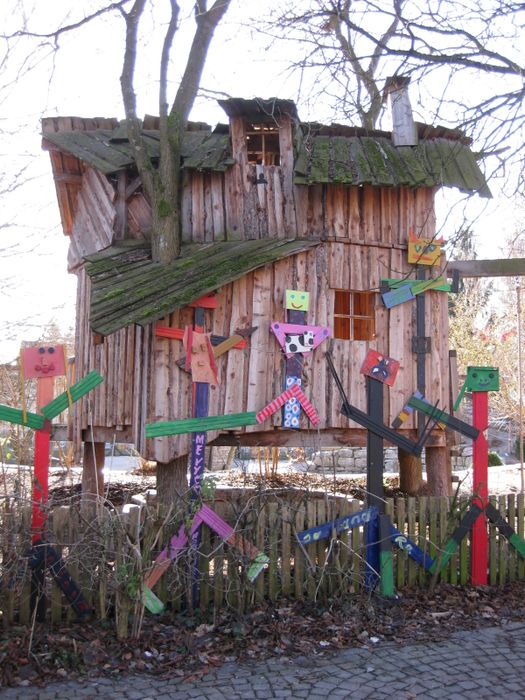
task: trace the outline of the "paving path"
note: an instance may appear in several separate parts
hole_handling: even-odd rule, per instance
[[[383,643],[372,649],[351,649],[320,657],[303,657],[237,664],[228,663],[196,681],[186,682],[179,678],[163,679],[142,675],[131,675],[114,680],[103,678],[81,681],[67,681],[52,684],[43,689],[24,688],[0,690],[1,699],[80,700],[107,698],[111,700],[185,700],[193,698],[207,700],[270,700],[284,698],[306,698],[310,700],[322,700],[329,698],[411,700],[415,698],[454,700],[483,699],[525,700],[525,623],[514,623],[504,627],[457,632],[449,640],[401,647],[391,643]]]

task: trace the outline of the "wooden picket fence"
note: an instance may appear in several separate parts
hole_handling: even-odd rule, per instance
[[[307,546],[300,545],[294,533],[363,509],[362,503],[342,497],[296,491],[248,493],[233,490],[208,505],[269,558],[268,564],[252,584],[246,576],[248,562],[245,555],[223,541],[206,526],[202,525],[198,554],[189,547],[154,587],[155,594],[172,610],[219,609],[227,606],[243,613],[264,600],[275,601],[281,597],[322,601],[363,591],[365,566],[365,544],[363,527],[356,527],[331,540],[321,540]],[[181,522],[162,521],[154,507],[128,506],[122,511],[100,507],[97,518],[83,518],[77,505],[56,507],[51,513],[49,522],[50,542],[61,557],[99,619],[115,617],[120,636],[128,634],[128,621],[142,619],[141,584],[157,553],[179,527]],[[20,510],[4,508],[0,514],[0,546],[1,558],[0,609],[4,626],[31,623],[30,601],[31,584],[26,555],[29,545],[30,510],[26,507]],[[393,524],[431,556],[436,557],[469,504],[468,499],[458,501],[451,512],[450,498],[390,498],[386,504]],[[525,562],[492,525],[488,523],[489,539],[489,584],[498,586],[525,577]],[[394,548],[394,579],[397,587],[427,586],[432,577],[405,553]],[[440,575],[438,581],[464,585],[469,583],[470,540],[467,536]],[[520,536],[524,536],[525,515],[524,495],[499,496],[491,501]],[[54,624],[75,616],[50,576],[46,581],[47,619]],[[196,566],[199,572],[198,599],[195,595]]]

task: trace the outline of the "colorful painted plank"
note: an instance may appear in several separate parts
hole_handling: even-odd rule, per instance
[[[268,557],[240,535],[208,506],[204,504],[194,516],[189,535],[193,537],[202,523],[207,525],[229,544],[234,547],[242,554],[248,556],[250,562],[247,572],[248,579],[253,582],[269,561]],[[163,608],[157,604],[161,601],[150,591],[188,543],[188,535],[183,524],[177,534],[172,537],[169,544],[157,557],[152,568],[148,573],[143,582],[142,602],[149,611],[153,613],[162,612]]]
[[[391,525],[390,532],[390,537],[393,544],[403,551],[407,552],[408,556],[410,557],[420,565],[427,571],[429,572],[434,562],[433,559],[411,540],[400,532],[394,525]]]
[[[65,392],[61,394],[41,409],[42,414],[48,419],[51,420],[67,409],[71,403],[76,402],[90,391],[103,382],[103,379],[97,371],[92,371],[83,378],[74,384],[69,388],[69,392]]]
[[[382,514],[379,516],[380,560],[380,591],[382,596],[389,597],[394,597],[395,593],[393,569],[392,545],[390,537],[391,520],[389,514]]]
[[[422,451],[427,435],[423,435],[417,443],[414,442],[385,425],[374,420],[366,413],[349,404],[348,400],[340,379],[335,369],[330,353],[326,353],[327,364],[335,382],[343,402],[341,409],[342,414],[383,438],[400,447],[406,451],[417,456],[421,455]]]
[[[395,280],[389,279],[381,280],[381,283],[390,287],[389,291],[382,293],[382,298],[385,305],[389,309],[406,302],[412,300],[418,295],[430,290],[448,292],[452,292],[452,285],[446,283],[442,276],[437,278],[426,280],[415,280],[411,279]]]
[[[330,538],[334,532],[338,534],[363,525],[378,517],[378,508],[371,507],[351,514],[305,530],[296,534],[297,539],[301,544],[306,545],[325,539]]]
[[[37,430],[43,430],[45,421],[44,416],[37,414],[27,411],[25,413],[21,410],[0,404],[0,421],[3,421],[28,427]]]
[[[250,562],[247,572],[248,579],[253,582],[269,561],[268,557],[260,551],[240,534],[236,533],[234,529],[219,516],[208,506],[204,504],[201,508],[199,512],[202,522],[206,524],[219,535],[222,539],[235,548],[242,554],[247,556]]]
[[[146,437],[151,438],[197,432],[204,432],[210,430],[233,429],[233,428],[257,424],[256,412],[248,412],[244,413],[231,414],[216,416],[209,416],[201,418],[182,419],[177,421],[159,422],[146,425]]]
[[[144,579],[143,587],[152,588],[158,581],[187,544],[188,538],[184,525],[181,525],[178,532],[170,539],[168,546],[163,549],[156,558],[152,567]],[[200,527],[202,520],[198,512],[193,519],[190,530],[190,536]]]
[[[168,338],[182,341],[184,336],[184,329],[174,328],[156,325],[155,334],[158,337]],[[212,346],[217,346],[229,339],[224,336],[220,336],[212,334],[210,338]],[[247,340],[244,338],[233,347],[236,349],[241,349],[245,348],[247,344]],[[236,334],[241,335],[240,331],[236,330]]]
[[[519,536],[508,522],[504,519],[496,508],[489,502],[487,503],[485,511],[488,518],[493,524],[497,526],[499,531],[519,553],[521,557],[525,558],[525,540]]]
[[[479,434],[479,430],[473,426],[439,409],[423,398],[419,398],[414,395],[408,400],[408,406],[426,415],[449,428],[465,436],[475,440]]]
[[[394,419],[392,423],[392,428],[398,429],[413,415],[414,409],[406,402],[398,415]],[[420,392],[416,390],[413,395],[418,398],[423,398],[423,396]]]
[[[428,289],[432,289],[436,291],[451,292],[453,291],[453,285],[446,282],[444,276],[426,280],[408,279],[381,279],[381,284],[386,285],[392,289],[398,289],[402,287],[409,287],[414,295],[420,294]]]
[[[274,413],[292,398],[296,398],[310,420],[314,426],[318,424],[320,419],[314,408],[300,387],[296,383],[292,385],[260,411],[256,415],[256,419],[258,423],[263,423],[268,417]]]
[[[223,355],[231,349],[238,349],[247,345],[246,340],[258,327],[250,327],[242,331],[238,331],[232,336],[224,340],[218,344],[213,343],[213,336],[211,336],[213,354],[216,359]],[[183,355],[178,359],[176,364],[182,369],[186,370],[186,355]]]
[[[28,562],[31,569],[36,570],[42,568],[48,568],[55,582],[62,592],[75,612],[80,617],[84,617],[92,614],[92,609],[88,604],[77,585],[69,573],[64,562],[53,548],[53,547],[40,539],[34,542],[29,554],[29,558]]]
[[[415,299],[415,296],[410,285],[405,285],[389,291],[382,293],[381,297],[386,308],[391,309],[398,305],[402,304]]]
[[[424,445],[424,440],[420,440],[416,443],[382,423],[378,423],[372,419],[364,412],[348,403],[344,403],[341,408],[341,413],[351,420],[355,421],[373,433],[400,447],[406,451],[417,456],[421,455]]]
[[[464,516],[458,526],[454,531],[442,550],[441,557],[436,557],[433,563],[429,569],[430,573],[435,573],[437,569],[440,572],[446,565],[452,556],[456,551],[463,538],[467,535],[482,513],[482,509],[474,503]]]

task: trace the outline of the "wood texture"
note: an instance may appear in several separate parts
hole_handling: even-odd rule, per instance
[[[375,337],[367,341],[329,340],[333,359],[353,406],[366,410],[365,382],[358,370],[369,348],[400,360],[400,370],[385,402],[384,423],[389,424],[416,387],[411,339],[414,334],[414,301],[386,310],[379,296],[380,280],[412,276],[406,257],[408,227],[427,237],[434,236],[433,189],[379,189],[338,185],[294,186],[291,177],[291,125],[283,125],[280,166],[261,166],[267,185],[252,185],[255,167],[246,165],[245,127],[242,119],[232,119],[235,164],[224,174],[185,173],[183,193],[183,235],[189,241],[297,236],[322,237],[325,242],[316,249],[267,266],[217,290],[217,308],[206,312],[205,331],[223,339],[232,336],[239,327],[258,326],[244,350],[229,352],[216,361],[221,385],[210,390],[210,413],[217,415],[257,411],[281,393],[284,383],[280,347],[269,334],[269,322],[285,320],[283,305],[285,288],[304,289],[310,293],[309,323],[334,328],[334,290],[375,291]],[[68,188],[76,196],[66,215],[71,218],[70,267],[78,273],[76,371],[79,378],[96,369],[105,381],[73,410],[72,434],[78,447],[82,433],[92,429],[95,438],[112,432],[129,435],[144,456],[165,463],[190,451],[190,436],[168,436],[152,440],[145,440],[145,423],[185,419],[191,415],[191,381],[175,364],[182,354],[177,344],[156,336],[152,328],[129,327],[105,338],[102,344],[96,345],[89,329],[90,284],[82,268],[82,256],[110,244],[117,210],[117,187],[95,170],[81,168],[77,160],[77,181]],[[340,401],[329,378],[322,347],[303,360],[302,386],[319,416],[318,443],[336,438],[346,444],[362,443],[362,427],[340,414]],[[444,411],[449,408],[447,296],[433,289],[427,292],[427,327],[434,329],[432,358],[426,357],[427,393]],[[151,223],[151,212],[139,187],[126,188],[129,235],[139,238]],[[164,318],[162,325],[181,329],[191,321],[191,312],[183,308]],[[295,437],[285,434],[275,439],[300,446],[314,439],[305,420]],[[265,433],[263,440],[270,440],[269,427],[256,424],[236,431],[235,439]],[[281,415],[276,412],[268,421],[273,429],[281,427]],[[209,443],[225,433],[218,429],[207,434]],[[401,431],[408,435],[415,425],[411,418]]]

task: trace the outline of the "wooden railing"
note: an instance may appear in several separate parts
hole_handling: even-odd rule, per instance
[[[243,613],[264,599],[274,601],[281,597],[325,601],[330,598],[350,595],[363,591],[365,564],[364,527],[353,528],[334,538],[302,546],[295,536],[297,532],[362,509],[362,502],[326,495],[289,491],[278,494],[269,492],[245,494],[233,492],[209,505],[241,535],[267,555],[269,562],[252,584],[247,577],[248,557],[232,545],[225,544],[215,532],[202,524],[198,558],[198,598],[195,604],[194,575],[197,553],[187,547],[154,588],[155,594],[171,609],[230,606]],[[83,519],[78,506],[56,507],[49,516],[49,542],[61,557],[99,619],[116,616],[121,637],[127,635],[127,619],[141,619],[141,585],[159,550],[179,528],[180,522],[160,520],[154,507],[129,505],[122,512],[99,506],[98,517]],[[31,577],[26,554],[30,547],[28,507],[19,510],[3,508],[0,515],[1,574],[0,605],[4,625],[30,623]],[[449,498],[390,498],[386,505],[394,525],[434,559],[470,504],[467,499],[455,503],[452,512]],[[525,577],[525,562],[493,525],[489,524],[489,584],[498,585]],[[432,577],[404,552],[394,548],[394,579],[397,587],[427,586]],[[467,535],[437,580],[462,585],[469,583],[470,540]],[[523,537],[525,520],[524,499],[522,495],[501,496],[491,500],[519,536]],[[47,619],[55,623],[75,615],[50,577],[46,584]]]

